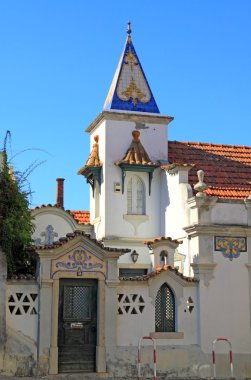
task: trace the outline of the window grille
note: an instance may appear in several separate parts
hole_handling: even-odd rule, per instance
[[[90,305],[91,291],[91,286],[64,286],[64,301],[63,316],[65,320],[77,319],[82,320],[89,319],[91,315]]]
[[[169,286],[165,282],[158,291],[155,303],[155,328],[156,332],[175,332],[175,300],[173,292]]]

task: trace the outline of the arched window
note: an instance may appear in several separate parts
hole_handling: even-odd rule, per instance
[[[145,214],[145,187],[143,182],[140,177],[136,176],[134,176],[128,181],[127,190],[127,214]]]
[[[156,332],[175,332],[175,298],[172,290],[165,282],[158,291],[157,296],[155,302],[155,328]]]

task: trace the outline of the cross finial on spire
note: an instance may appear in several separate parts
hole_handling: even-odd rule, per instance
[[[127,33],[130,37],[131,31],[131,23],[129,19],[127,27]]]

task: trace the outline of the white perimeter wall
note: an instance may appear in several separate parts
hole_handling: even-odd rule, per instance
[[[163,272],[152,280],[148,282],[139,283],[138,281],[124,282],[117,288],[118,298],[117,331],[117,342],[118,346],[137,346],[139,339],[143,336],[148,336],[155,331],[155,299],[158,291],[161,285],[166,282],[172,289],[175,295],[176,311],[176,333],[183,332],[183,338],[171,339],[166,339],[164,335],[162,339],[157,339],[157,345],[183,345],[198,344],[198,319],[197,286],[185,286],[176,279],[177,275],[167,272]],[[187,301],[190,296],[193,301],[194,308],[191,314],[188,310],[188,305]],[[137,310],[135,314],[131,313],[133,309]],[[139,309],[144,306],[142,313]]]
[[[36,349],[38,334],[38,301],[39,297],[37,284],[32,281],[19,281],[12,281],[8,282],[7,287],[6,313],[7,329],[8,335],[14,337],[16,342],[12,348],[13,352],[14,352],[22,347],[28,347],[35,356],[37,348]]]

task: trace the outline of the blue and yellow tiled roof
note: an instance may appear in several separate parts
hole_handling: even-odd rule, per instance
[[[104,110],[114,110],[133,111],[155,113],[160,113],[150,88],[141,65],[133,45],[131,37],[131,32],[130,23],[128,23],[128,28],[127,32],[128,34],[125,47],[120,60],[104,105]]]

